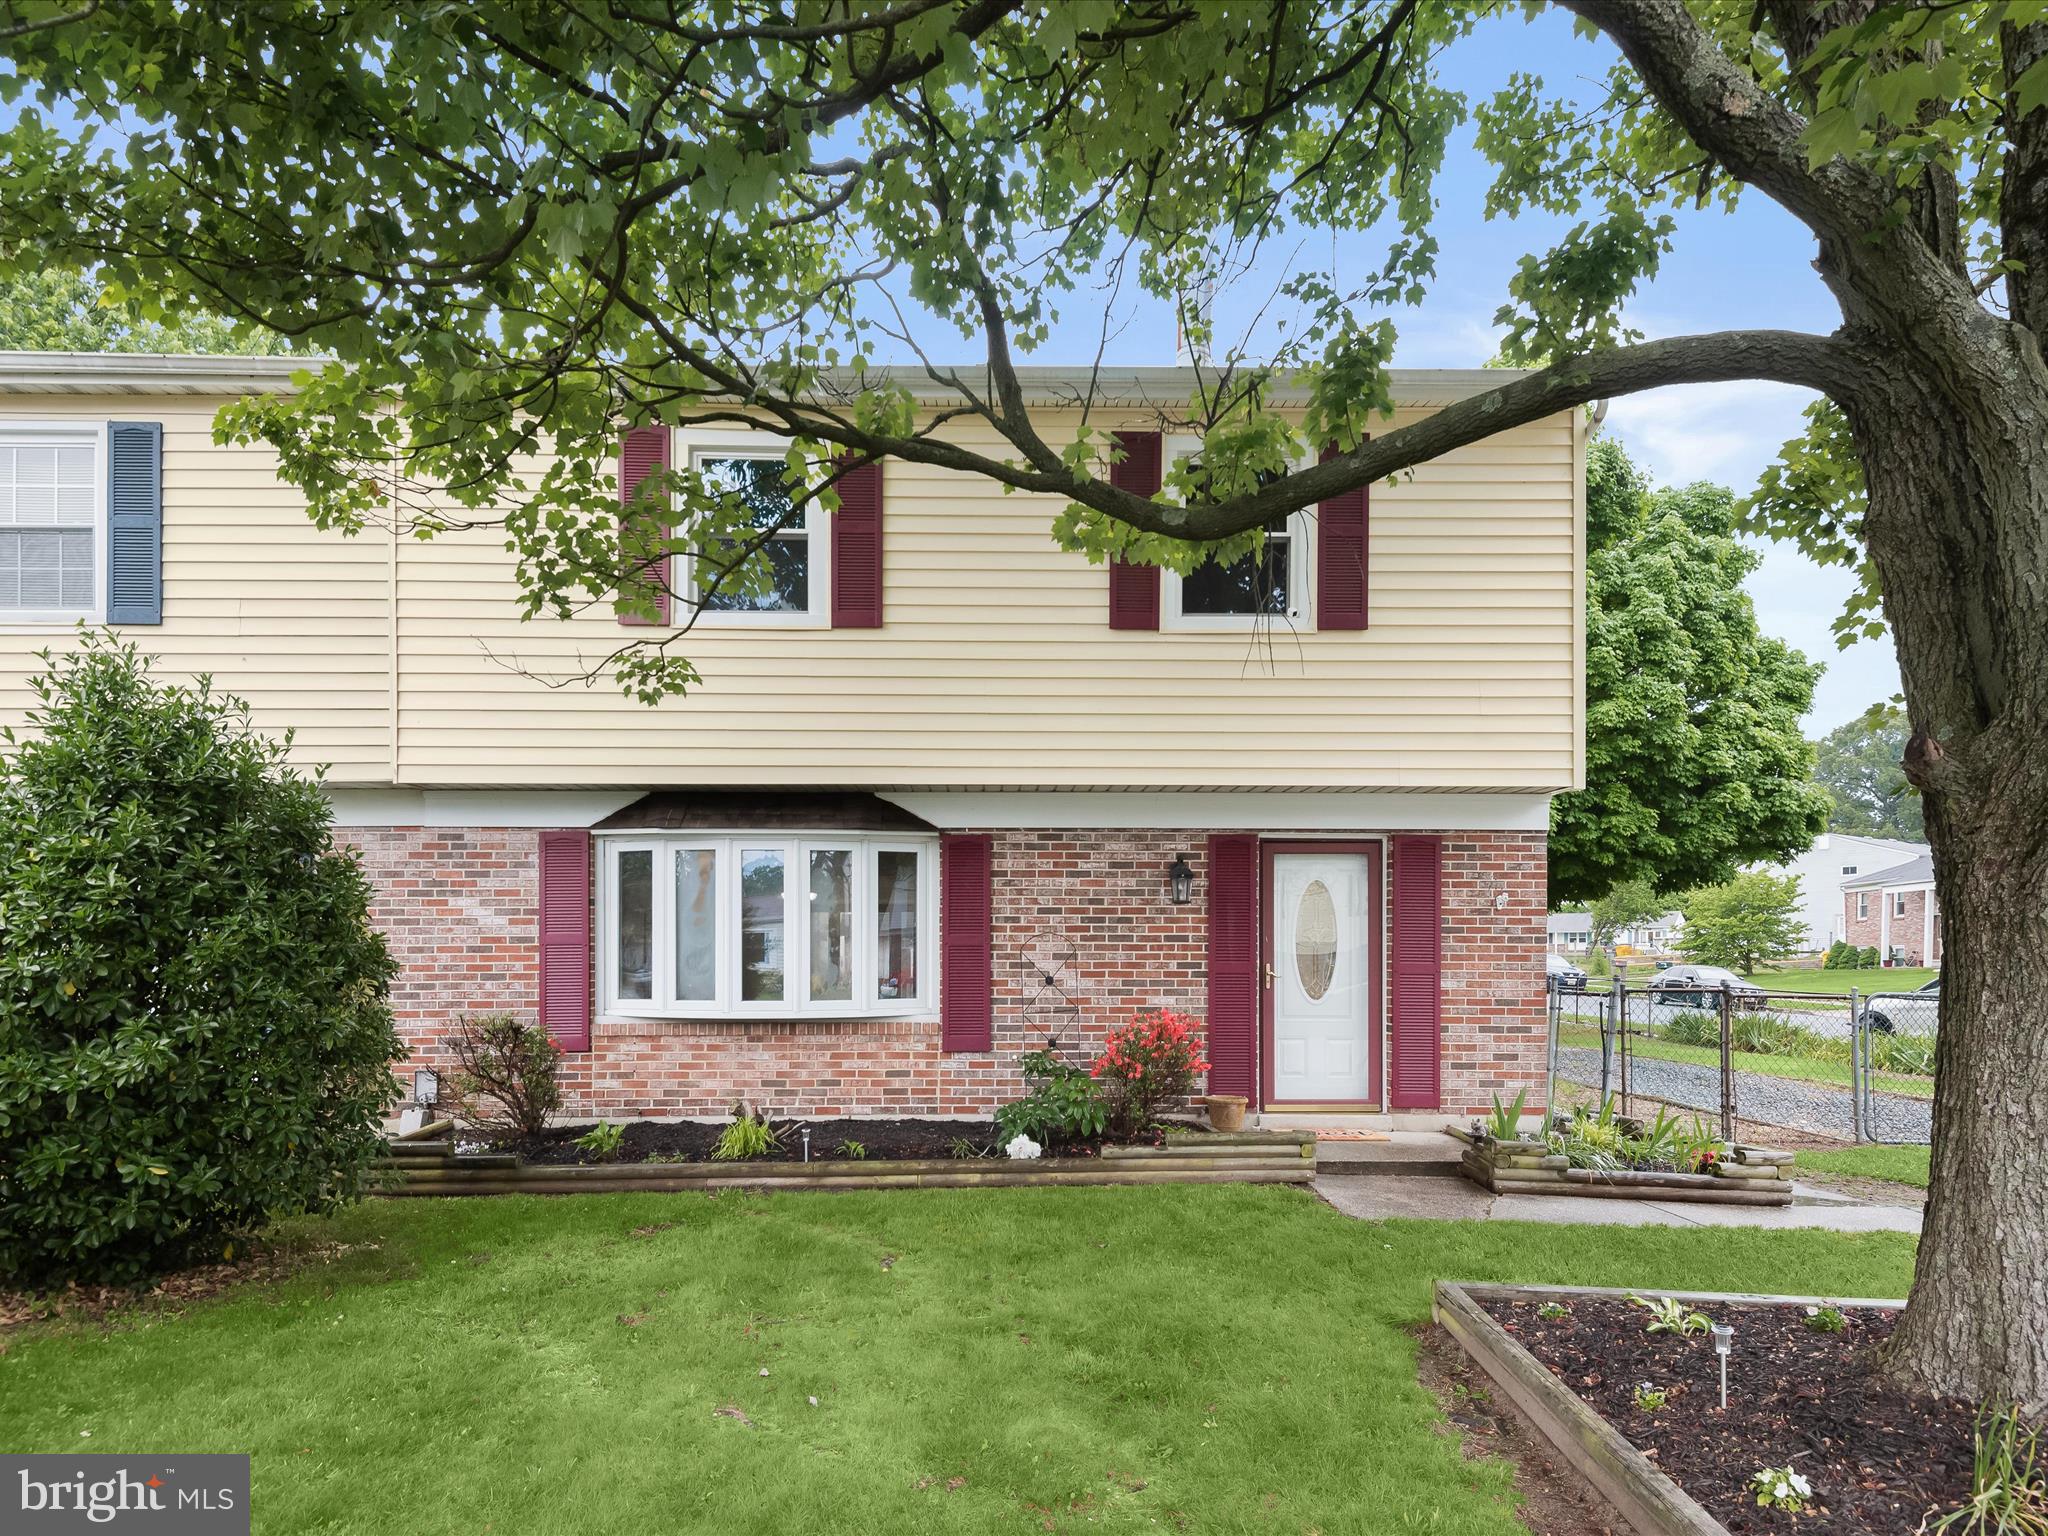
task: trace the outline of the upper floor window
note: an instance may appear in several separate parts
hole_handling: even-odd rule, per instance
[[[1268,522],[1261,550],[1226,563],[1209,560],[1185,577],[1169,570],[1163,573],[1162,622],[1168,628],[1243,628],[1276,621],[1299,624],[1308,621],[1309,563],[1313,541],[1306,511]],[[1192,437],[1168,437],[1164,449],[1174,462],[1183,464],[1199,455],[1200,443]]]
[[[786,462],[780,449],[763,446],[762,435],[723,437],[684,433],[688,465],[719,490],[738,497],[747,510],[748,533],[696,551],[688,563],[684,592],[687,601],[701,605],[704,621],[807,625],[829,622],[829,530],[816,502],[794,517]],[[767,582],[743,589],[725,573],[758,543],[757,562],[766,562]]]
[[[865,834],[621,834],[601,838],[598,966],[605,1012],[625,1016],[827,1018],[928,1013],[936,1004],[936,840]]]
[[[1858,873],[1858,866],[1854,865],[1846,865],[1841,867],[1841,874],[1845,876],[1852,876]]]
[[[1866,919],[1870,916],[1869,901],[1869,896],[1867,892],[1858,892],[1856,896],[1856,914],[1859,919]]]
[[[103,607],[105,484],[102,428],[95,424],[0,425],[0,621],[67,623],[100,618]]]

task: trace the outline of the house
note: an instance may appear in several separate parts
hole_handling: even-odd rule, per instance
[[[1051,1035],[1083,1050],[1138,1009],[1167,1004],[1207,1018],[1212,1091],[1245,1093],[1267,1113],[1360,1114],[1432,1125],[1544,1080],[1545,841],[1550,796],[1583,784],[1584,417],[1571,412],[1507,432],[1292,519],[1267,546],[1265,568],[1177,576],[1062,553],[1047,535],[1057,504],[937,468],[892,461],[859,472],[841,506],[784,533],[787,581],[768,609],[706,612],[687,640],[703,685],[653,708],[610,687],[545,687],[633,635],[605,608],[568,620],[522,620],[511,559],[489,529],[414,538],[317,531],[266,449],[216,444],[213,412],[236,394],[288,389],[291,360],[0,354],[0,722],[20,721],[36,654],[83,621],[111,623],[177,676],[207,671],[326,778],[340,840],[360,849],[400,971],[393,999],[403,1038],[426,1065],[458,1016],[505,1009],[542,1022],[566,1050],[570,1115],[722,1117],[740,1097],[785,1114],[982,1115],[1019,1091],[1018,1055]],[[1105,379],[1091,420],[1120,431],[1123,484],[1152,489],[1170,452],[1155,402],[1187,399],[1193,374],[1154,368]],[[633,433],[621,452],[748,473],[780,443],[732,429]],[[1498,372],[1397,373],[1401,421],[1500,383]],[[1024,381],[1048,434],[1071,434],[1083,373],[1037,368]]]
[[[1799,915],[1805,934],[1805,949],[1817,952],[1850,935],[1844,925],[1844,892],[1851,880],[1901,866],[1928,855],[1927,844],[1837,832],[1820,834],[1808,850],[1786,864],[1768,868],[1776,876],[1794,875],[1799,879]]]
[[[1684,926],[1682,915],[1674,910],[1640,924],[1620,929],[1609,940],[1618,950],[1636,954],[1662,954],[1668,952]],[[1592,947],[1592,919],[1589,911],[1555,913],[1548,920],[1549,940],[1552,950],[1560,952],[1586,952]]]
[[[1931,852],[1880,871],[1844,881],[1842,926],[1846,941],[1860,948],[1874,948],[1883,965],[1940,966],[1943,952],[1941,914],[1935,894]]]

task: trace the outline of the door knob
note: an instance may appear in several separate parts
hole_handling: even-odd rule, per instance
[[[1275,972],[1273,964],[1269,961],[1264,964],[1264,985],[1269,989],[1273,986],[1275,979]]]

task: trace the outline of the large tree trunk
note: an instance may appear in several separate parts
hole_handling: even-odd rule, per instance
[[[1892,340],[1874,372],[1885,383],[1851,407],[1870,491],[1868,536],[1898,644],[1913,734],[1906,772],[1923,790],[1941,914],[1944,985],[1939,1007],[1931,1194],[1909,1308],[1881,1356],[1882,1369],[1901,1385],[1940,1395],[2048,1406],[2048,379],[2030,334],[2002,325],[1991,346],[1954,349],[1938,362]]]

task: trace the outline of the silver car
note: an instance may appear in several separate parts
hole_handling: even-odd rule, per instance
[[[1672,1006],[1702,1009],[1716,1008],[1722,991],[1728,992],[1733,1008],[1756,1009],[1764,1006],[1767,998],[1766,989],[1744,980],[1730,969],[1708,965],[1682,964],[1659,972],[1650,981],[1647,989],[1656,1002]]]

